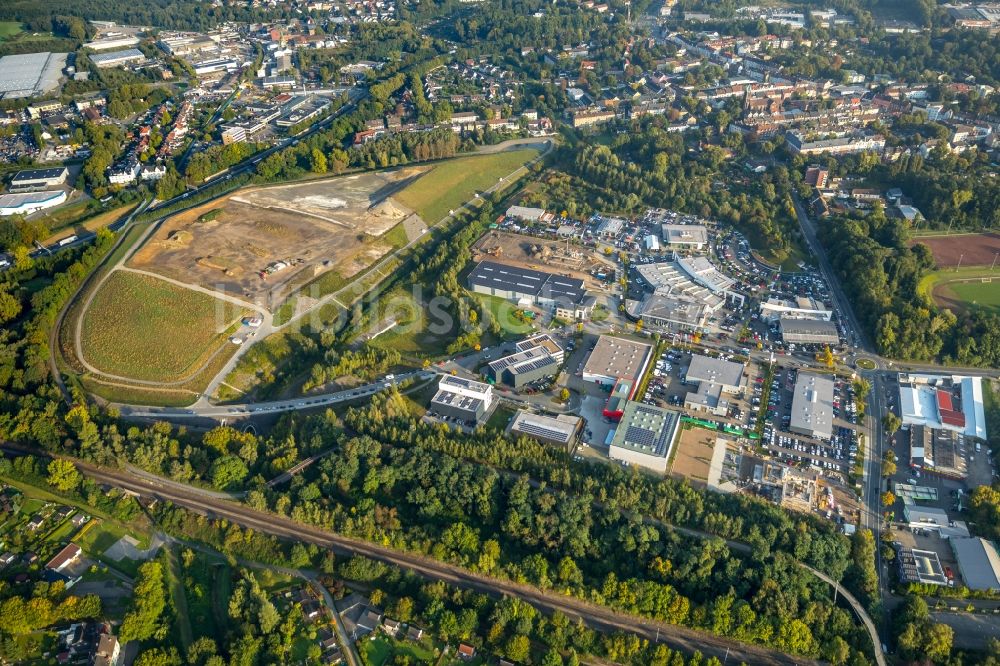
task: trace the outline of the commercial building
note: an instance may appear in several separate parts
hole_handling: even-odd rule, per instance
[[[826,321],[831,321],[833,312],[825,307],[822,303],[810,297],[803,296],[790,300],[770,298],[760,304],[760,314],[762,319],[767,322],[772,323],[779,321],[782,317],[790,317],[802,319],[810,319]]]
[[[623,378],[618,380],[611,389],[609,395],[602,412],[603,416],[611,421],[618,422],[623,415],[626,406],[633,396],[637,382],[632,379],[627,379]]]
[[[830,321],[797,318],[788,316],[780,316],[779,323],[782,337],[785,343],[800,344],[818,344],[837,345],[840,341],[839,333],[836,324]]]
[[[520,305],[547,307],[561,310],[556,314],[561,316],[571,314],[573,319],[582,319],[588,317],[596,301],[587,293],[582,280],[531,269],[528,269],[487,260],[479,263],[470,274],[468,280],[470,288],[473,292],[502,298],[516,302]]]
[[[495,403],[493,391],[493,387],[487,384],[453,376],[447,375],[441,378],[437,392],[431,401],[430,409],[437,414],[455,419],[461,422],[479,424],[487,418]]]
[[[91,62],[99,68],[106,68],[119,66],[132,63],[142,63],[146,61],[146,57],[140,49],[133,48],[107,53],[94,54],[90,56]]]
[[[5,99],[23,98],[50,92],[57,88],[68,53],[42,53],[24,54],[3,56],[0,60],[0,98]]]
[[[640,320],[647,329],[656,329],[671,332],[677,331],[686,332],[693,332],[700,329],[704,326],[706,317],[706,306],[702,303],[687,298],[665,294],[659,294],[653,293],[641,301],[626,301],[626,312],[636,320]]]
[[[708,231],[706,227],[702,225],[662,224],[662,234],[665,244],[671,248],[684,249],[691,249],[702,250],[708,243]]]
[[[609,452],[610,459],[641,466],[662,473],[666,472],[668,461],[680,423],[680,413],[657,407],[630,401],[625,407],[622,417],[612,437]]]
[[[695,257],[691,258],[681,258],[676,261],[677,266],[696,283],[708,289],[718,295],[733,295],[732,288],[735,284],[734,279],[719,272],[713,264],[705,257]]]
[[[958,566],[959,572],[965,585],[970,589],[980,591],[1000,591],[1000,556],[991,542],[979,537],[970,537],[966,538],[949,538]]]
[[[790,417],[790,431],[800,434],[825,440],[831,439],[832,435],[834,381],[830,377],[806,372],[799,372],[795,384]]]
[[[912,502],[908,502],[904,501],[904,508],[903,512],[905,521],[911,528],[914,527],[928,529],[934,529],[948,526],[950,522],[947,512],[941,508],[930,506],[920,506]]]
[[[505,214],[507,218],[530,222],[550,222],[556,218],[552,213],[545,212],[544,208],[516,206],[517,205],[508,207]]]
[[[742,389],[744,365],[698,354],[693,354],[684,380],[689,383],[697,383],[697,389],[685,395],[685,407],[693,411],[708,412],[721,417],[728,412],[729,402],[725,395],[737,394]]]
[[[106,51],[130,47],[139,44],[140,40],[137,36],[120,36],[94,40],[83,45],[86,48],[95,51]]]
[[[724,393],[735,394],[742,390],[744,368],[743,364],[693,353],[685,378],[687,382],[710,383],[719,385]]]
[[[199,76],[223,72],[232,72],[240,69],[240,63],[236,60],[232,58],[216,58],[193,63],[192,66],[196,74]]]
[[[653,349],[652,345],[642,342],[605,335],[601,335],[585,362],[582,377],[584,381],[594,382],[611,388],[620,378],[636,381],[642,376],[650,362]]]
[[[11,180],[9,190],[13,193],[38,191],[58,187],[65,185],[69,174],[68,168],[63,167],[58,168],[23,170],[16,173]]]
[[[17,214],[26,215],[62,204],[67,200],[67,193],[63,190],[48,191],[0,195],[0,216],[13,215]]]
[[[900,413],[903,423],[909,425],[922,425],[934,428],[952,430],[965,436],[986,440],[985,418],[981,378],[956,375],[933,375],[910,373],[902,373],[898,376],[900,396]]]
[[[725,304],[725,298],[718,295],[695,281],[674,262],[659,262],[661,263],[640,264],[636,269],[641,279],[658,295],[667,295],[688,300],[702,304],[707,314],[713,314]]]
[[[947,581],[937,552],[906,548],[900,548],[897,554],[900,578],[903,583],[920,583],[938,585],[947,585]]]
[[[515,388],[520,388],[530,383],[544,378],[557,372],[560,364],[558,360],[543,347],[538,346],[526,349],[490,362],[487,367],[486,375],[491,381],[504,383]]]
[[[930,470],[941,475],[964,480],[968,475],[965,436],[952,430],[938,429],[922,425],[911,425],[908,432],[910,439],[910,464],[912,468]]]
[[[547,416],[532,413],[520,408],[508,428],[509,434],[528,437],[542,442],[570,448],[577,436],[582,426],[582,419],[576,416],[568,415]]]

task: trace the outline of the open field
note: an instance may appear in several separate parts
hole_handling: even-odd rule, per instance
[[[500,297],[473,293],[472,297],[478,300],[483,306],[499,324],[504,338],[509,339],[518,338],[532,331],[533,325],[530,320],[521,320],[516,317],[516,313],[522,310],[514,303]]]
[[[80,221],[73,220],[66,222],[59,220],[45,221],[52,234],[41,243],[44,245],[49,245],[72,234],[78,234],[82,231],[94,231],[112,224],[138,206],[136,203],[103,212]]]
[[[487,155],[464,157],[438,163],[430,171],[395,195],[393,199],[406,207],[415,211],[430,225],[434,225],[450,212],[474,198],[477,192],[482,192],[494,186],[501,178],[506,177],[539,154],[534,148],[501,152]]]
[[[116,270],[96,294],[87,311],[83,314],[81,346],[86,360],[101,371],[135,379],[162,381],[177,380],[197,369],[218,347],[227,329],[245,313],[242,308],[201,293],[179,287],[151,276]]]
[[[918,287],[919,292],[930,297],[940,306],[959,312],[975,308],[980,308],[993,312],[1000,312],[1000,267],[991,271],[988,267],[969,267],[958,269],[950,269],[935,271],[923,277]]]
[[[431,356],[443,354],[447,345],[455,338],[455,329],[447,312],[432,312],[410,292],[403,288],[397,288],[379,298],[377,304],[377,310],[372,313],[371,321],[361,333],[360,339],[368,340],[373,347],[396,350],[403,354],[415,354],[421,356]]]
[[[1000,251],[1000,233],[991,232],[980,234],[954,234],[943,236],[928,236],[915,239],[914,243],[918,242],[927,245],[931,251],[938,268],[945,268],[958,266],[960,261],[962,266],[989,266]]]
[[[16,35],[22,32],[22,26],[20,22],[14,21],[0,21],[0,42],[7,40]]]
[[[242,189],[222,198],[175,215],[167,220],[130,259],[129,266],[150,270],[172,278],[262,302],[272,308],[292,290],[327,272],[347,280],[370,266],[401,242],[403,233],[394,229],[413,213],[386,198],[423,171],[414,167],[263,188]],[[288,264],[262,277],[264,271],[279,262]]]

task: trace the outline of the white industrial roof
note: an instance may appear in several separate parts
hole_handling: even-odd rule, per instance
[[[7,97],[24,97],[52,90],[57,86],[67,53],[42,53],[11,55],[0,58],[0,95]]]

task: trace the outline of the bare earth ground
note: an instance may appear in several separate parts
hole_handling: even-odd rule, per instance
[[[930,248],[938,268],[955,267],[961,259],[962,266],[988,265],[993,262],[995,254],[1000,251],[1000,233],[991,232],[982,234],[963,234],[935,237],[923,237],[915,239],[913,243],[923,243]]]
[[[369,266],[392,249],[390,244],[378,239],[413,213],[389,197],[420,174],[425,169],[403,168],[380,172],[360,174],[319,181],[241,191],[169,218],[130,260],[128,265],[258,302],[268,307],[281,300],[282,288],[298,276],[308,278],[333,269],[346,279]],[[262,279],[259,273],[278,260],[290,265]],[[222,213],[211,221],[202,222],[197,218],[216,209]]]
[[[676,445],[673,463],[669,472],[675,479],[687,478],[694,485],[704,487],[708,480],[713,452],[718,433],[700,428],[692,428],[682,429]]]
[[[492,231],[483,236],[473,245],[473,256],[476,261],[487,260],[494,260],[531,269],[556,273],[584,280],[588,288],[599,288],[600,283],[588,272],[596,268],[613,267],[611,263],[606,263],[596,255],[593,249],[549,239],[542,239],[508,232]]]

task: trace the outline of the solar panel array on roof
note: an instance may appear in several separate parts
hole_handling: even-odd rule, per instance
[[[582,280],[557,275],[550,273],[503,264],[491,261],[482,261],[471,272],[468,279],[470,285],[501,291],[510,291],[520,296],[543,297],[555,300],[567,300],[579,304],[586,296],[586,291]]]

